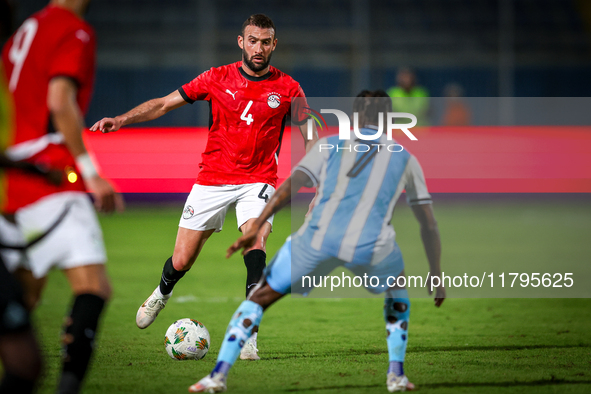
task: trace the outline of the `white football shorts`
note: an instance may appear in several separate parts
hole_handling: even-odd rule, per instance
[[[17,246],[24,245],[26,242],[22,233],[16,225],[8,221],[4,216],[0,215],[0,242],[7,245]],[[0,248],[0,255],[7,269],[12,272],[20,265],[25,257],[23,252],[19,250],[4,248]]]
[[[207,186],[194,184],[192,189],[186,201],[180,221],[179,227],[200,231],[213,229],[217,232],[221,231],[229,206],[235,202],[238,228],[250,219],[259,217],[267,202],[275,191],[273,187],[264,183],[254,183],[254,184]],[[267,221],[272,225],[273,215]]]
[[[65,269],[94,264],[104,264],[107,259],[101,229],[92,203],[88,195],[82,192],[60,192],[42,198],[34,203],[17,210],[15,218],[18,229],[22,232],[23,239],[29,241],[44,233],[53,226],[54,228],[40,241],[25,251],[26,258],[20,261],[18,265],[31,271],[36,278],[41,278],[47,275],[48,271],[54,267]],[[14,270],[17,266],[10,266],[9,270]]]

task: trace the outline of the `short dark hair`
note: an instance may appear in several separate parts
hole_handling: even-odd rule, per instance
[[[241,32],[241,36],[244,37],[245,29],[248,26],[255,26],[261,28],[272,28],[274,32],[273,38],[276,38],[276,29],[274,24],[272,20],[267,16],[263,14],[253,14],[243,23]]]
[[[384,90],[379,89],[374,91],[364,90],[358,94],[353,105],[353,112],[357,112],[359,115],[359,126],[362,127],[371,124],[376,126],[379,122],[379,113],[383,114],[383,116],[392,109],[392,100]]]

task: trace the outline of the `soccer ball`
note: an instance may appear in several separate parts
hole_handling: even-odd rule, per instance
[[[201,322],[188,318],[184,318],[174,322],[166,331],[165,340],[165,347],[168,354],[171,358],[178,360],[198,360],[203,358],[208,352],[210,344],[210,336],[208,330]]]

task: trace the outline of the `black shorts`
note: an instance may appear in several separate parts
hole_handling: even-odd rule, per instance
[[[31,328],[29,314],[24,305],[22,291],[20,285],[8,271],[0,257],[0,335],[4,335],[24,331]]]

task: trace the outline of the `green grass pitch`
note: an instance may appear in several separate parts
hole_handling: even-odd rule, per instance
[[[176,287],[174,296],[154,324],[144,331],[136,328],[134,319],[138,307],[157,285],[163,262],[171,253],[181,209],[180,205],[132,207],[123,214],[101,218],[109,257],[108,268],[114,289],[113,297],[104,316],[92,369],[85,383],[85,393],[181,393],[212,369],[229,319],[244,296],[245,270],[241,256],[224,259],[225,249],[238,235],[233,211],[228,215],[223,232],[212,237],[192,270]],[[591,303],[589,299],[448,299],[439,310],[433,307],[431,299],[412,299],[408,352],[405,365],[407,375],[423,393],[591,393]],[[262,321],[259,343],[261,362],[238,361],[229,376],[227,391],[237,393],[385,393],[387,358],[381,299],[299,299],[287,297],[268,310]],[[436,202],[435,208],[443,240],[443,265],[452,260],[493,259],[502,262],[530,259],[534,262],[561,258],[589,265],[591,253],[591,207],[590,203],[561,203],[553,201],[482,201],[475,203]],[[40,393],[54,393],[60,362],[59,330],[71,297],[67,283],[59,272],[51,274],[41,305],[35,313],[35,323],[42,341],[47,366]],[[169,358],[164,350],[164,332],[173,321],[186,316],[199,320],[210,330],[212,344],[209,354],[201,361],[176,361]],[[405,203],[400,205],[393,218],[407,266],[427,266],[416,223]],[[290,231],[290,214],[287,210],[275,218],[275,229],[268,243],[269,258],[277,251]]]

